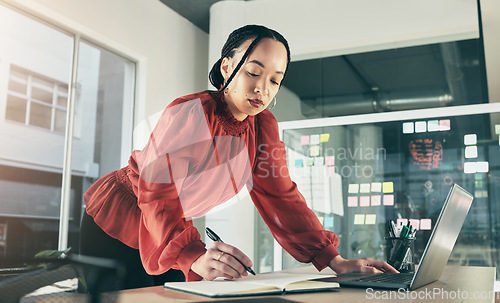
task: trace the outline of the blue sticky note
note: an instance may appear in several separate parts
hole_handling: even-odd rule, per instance
[[[326,228],[330,228],[334,226],[334,218],[333,216],[329,216],[324,218],[324,227]]]
[[[295,162],[295,167],[303,167],[303,160],[301,159],[296,159]]]

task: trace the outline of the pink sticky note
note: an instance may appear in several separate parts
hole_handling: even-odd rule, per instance
[[[384,195],[383,198],[383,205],[390,206],[394,206],[394,195],[392,194],[387,194],[389,195]]]
[[[370,206],[370,196],[361,196],[360,199],[360,205],[361,207],[365,207]]]
[[[325,159],[325,165],[328,166],[334,166],[335,164],[335,156],[326,156]]]
[[[397,219],[397,227],[400,228],[404,225],[407,225],[408,221],[408,219]]]
[[[432,228],[432,226],[431,219],[421,219],[420,222],[420,229],[423,230],[431,230]]]
[[[310,136],[301,136],[301,145],[309,145],[310,140]]]
[[[372,195],[371,198],[371,206],[380,206],[381,204],[381,196],[379,195]]]
[[[420,228],[420,220],[418,219],[410,219],[409,222],[410,220],[410,225],[412,228],[413,229],[419,230]]]
[[[348,200],[347,201],[348,207],[357,207],[358,205],[358,198],[355,196],[348,196]]]
[[[448,119],[444,120],[439,120],[439,130],[442,131],[446,131],[451,129],[450,120]]]

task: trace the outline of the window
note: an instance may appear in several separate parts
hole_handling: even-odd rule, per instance
[[[418,111],[404,111],[388,115],[376,114],[349,117],[348,122],[341,117],[320,119],[313,122],[297,121],[282,124],[284,142],[287,146],[288,164],[292,178],[325,228],[334,232],[342,239],[338,250],[344,258],[361,258],[368,257],[386,260],[387,219],[400,224],[409,224],[418,230],[413,255],[418,264],[452,183],[457,183],[475,196],[448,263],[452,264],[499,267],[499,244],[500,208],[495,202],[500,194],[498,183],[500,170],[498,155],[500,151],[500,125],[497,121],[500,116],[500,105],[484,103],[483,107],[464,106]],[[284,267],[297,267],[290,257],[283,254]]]
[[[130,154],[132,133],[132,118],[135,84],[135,63],[97,45],[86,42],[84,38],[0,5],[0,28],[5,29],[0,32],[0,139],[2,146],[0,153],[0,254],[0,263],[2,267],[23,259],[31,259],[38,251],[58,249],[61,245],[71,247],[76,253],[79,249],[78,244],[80,220],[84,206],[82,196],[93,180],[106,173],[120,168],[123,159],[115,155]],[[71,151],[71,160],[71,165],[65,164],[65,151]],[[68,230],[60,230],[61,220],[68,221]],[[74,53],[78,53],[78,66],[73,60]],[[66,133],[72,124],[74,130],[72,135]],[[77,71],[75,80],[70,79],[73,70]],[[75,101],[68,93],[74,91]],[[68,115],[74,108],[74,115]]]
[[[20,122],[29,125],[40,127],[54,131],[64,133],[66,124],[66,120],[68,97],[68,85],[35,74],[16,66],[12,65],[10,69],[8,90],[6,108],[6,119],[12,121]]]

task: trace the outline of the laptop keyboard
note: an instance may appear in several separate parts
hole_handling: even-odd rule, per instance
[[[405,272],[407,273],[388,274],[386,273],[376,274],[360,278],[351,281],[362,282],[386,283],[394,283],[409,284],[413,278],[414,274],[414,272]]]

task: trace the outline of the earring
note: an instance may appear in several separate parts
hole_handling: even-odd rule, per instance
[[[276,97],[274,97],[273,101],[273,105],[268,109],[273,109],[275,107],[277,102]]]
[[[225,86],[224,93],[227,94],[228,92],[228,88],[226,87],[227,81],[226,83],[226,79],[224,79],[223,83],[223,87],[222,85],[223,89]]]

